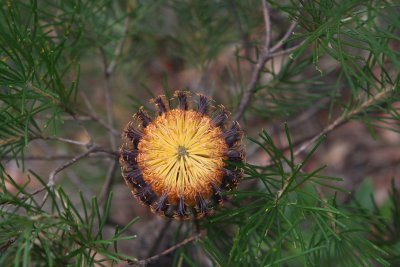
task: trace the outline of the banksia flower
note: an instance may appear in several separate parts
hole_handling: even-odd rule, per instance
[[[208,98],[199,94],[196,109],[191,109],[190,92],[178,91],[174,95],[178,102],[176,108],[170,108],[169,102],[163,95],[152,100],[158,110],[158,116],[152,119],[142,107],[134,116],[134,121],[128,123],[123,134],[123,142],[120,152],[120,161],[122,168],[122,174],[126,183],[136,197],[143,203],[150,206],[153,212],[162,215],[179,219],[190,219],[199,218],[209,215],[217,205],[222,204],[223,200],[220,192],[234,189],[242,175],[241,170],[232,164],[228,164],[229,161],[238,163],[244,161],[244,154],[241,143],[243,134],[238,122],[233,122],[227,127],[228,111],[221,105],[213,111]]]

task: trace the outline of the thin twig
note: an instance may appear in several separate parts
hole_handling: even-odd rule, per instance
[[[89,148],[89,149],[82,153],[76,156],[70,160],[61,165],[51,172],[49,177],[48,186],[52,187],[55,183],[55,177],[59,172],[72,165],[81,159],[86,157],[91,153],[98,148],[96,145],[94,145]]]
[[[30,197],[36,196],[35,195],[40,193],[44,191],[46,188],[47,187],[43,187],[39,189],[38,189],[30,194]]]
[[[103,53],[104,71],[104,93],[106,101],[107,122],[112,128],[114,123],[112,109],[111,85],[110,81],[118,62],[121,53],[124,47],[128,33],[130,22],[130,16],[128,15],[125,20],[124,30],[122,38],[116,47],[113,58],[109,64],[107,64],[106,56]],[[118,165],[118,159],[115,159],[110,165],[99,197],[100,203],[104,203],[104,202],[108,195],[111,188],[113,175]],[[111,147],[114,149],[116,148],[116,139],[114,134],[110,131],[109,135]],[[130,8],[129,2],[127,8]]]
[[[280,190],[278,190],[276,196],[275,203],[278,203],[279,199],[280,200],[283,195],[283,194],[287,189],[290,184],[291,178],[289,177],[287,178],[283,181],[283,184]]]
[[[309,140],[302,144],[300,148],[295,151],[294,154],[296,156],[303,152],[323,136],[327,134],[338,127],[342,125],[349,120],[354,116],[360,113],[371,106],[381,101],[394,91],[394,87],[389,89],[385,89],[378,93],[374,96],[363,102],[362,104],[346,113],[343,114],[339,117],[333,122],[326,127],[318,134]]]
[[[131,265],[141,266],[145,266],[148,264],[157,260],[161,257],[171,253],[179,248],[195,241],[201,238],[202,236],[201,232],[200,234],[196,234],[187,238],[173,246],[167,249],[160,253],[149,258],[132,262],[133,261],[128,261],[128,264]]]
[[[317,134],[307,138],[307,137],[297,141],[291,146],[295,147],[300,146],[297,150],[294,151],[294,156],[297,156],[306,150],[323,136],[327,134],[336,129],[360,113],[371,106],[383,100],[390,94],[394,91],[394,87],[389,89],[385,89],[378,93],[374,96],[365,101],[357,107],[343,114]],[[270,159],[264,167],[269,167],[274,165],[274,162]],[[286,147],[281,149],[281,151],[287,151],[291,148]]]
[[[268,52],[270,46],[272,33],[271,29],[271,25],[269,12],[268,5],[266,0],[262,0],[263,15],[264,19],[265,27],[265,48]]]
[[[63,142],[80,146],[82,146],[88,149],[92,149],[91,153],[98,152],[96,153],[100,153],[102,152],[111,155],[113,158],[118,159],[119,155],[118,151],[115,151],[107,149],[97,144],[90,141],[88,142],[82,142],[71,139],[70,139],[59,137],[44,136],[36,134],[32,136],[34,137],[30,137],[30,140],[42,139],[43,140],[51,140]],[[78,156],[73,156],[72,159],[76,157]],[[53,158],[51,159],[55,159],[57,158]],[[42,157],[45,158],[47,157]]]
[[[28,83],[27,86],[28,87],[37,93],[45,97],[50,100],[53,104],[61,107],[64,108],[64,106],[60,101],[59,99],[58,99],[54,96],[35,86],[31,83]]]
[[[271,38],[270,31],[271,31],[270,24],[269,11],[267,6],[266,1],[262,0],[264,20],[265,22],[265,29],[266,33],[265,40],[265,45],[263,53],[259,57],[255,70],[253,72],[250,82],[245,90],[237,111],[232,117],[233,120],[239,120],[242,116],[244,112],[251,100],[253,94],[256,88],[257,83],[260,78],[262,69],[269,58],[270,51],[269,48]]]
[[[16,240],[16,238],[12,238],[8,240],[4,245],[0,246],[0,256],[4,254],[2,253],[5,252]]]
[[[292,22],[285,34],[270,50],[272,54],[273,53],[277,50],[283,46],[283,45],[292,34],[294,29],[296,28],[297,24],[297,22],[296,21]]]
[[[93,145],[90,147],[84,152],[76,156],[75,157],[59,166],[50,173],[47,185],[51,189],[49,190],[53,190],[55,183],[55,178],[57,174],[66,168],[72,165],[78,161],[86,157],[98,148],[96,145]],[[46,193],[42,201],[41,207],[42,206],[43,206],[47,199],[49,194],[47,191]],[[40,191],[39,189],[38,192]]]
[[[91,120],[93,119],[89,116],[85,115],[81,115],[73,117],[69,114],[70,115],[60,115],[59,118],[64,121],[72,121],[70,120],[77,121],[86,121]],[[40,119],[44,120],[47,120],[52,119],[54,115],[43,115],[39,114],[34,117]]]
[[[27,161],[52,161],[67,160],[71,159],[75,157],[75,155],[68,155],[61,154],[57,155],[53,155],[35,156],[16,157],[10,156],[4,156],[1,160],[9,161],[12,160],[18,160],[16,159]],[[110,157],[114,158],[118,156],[118,151],[106,151],[108,152],[102,151],[93,151],[100,154],[88,155],[89,158],[110,158]]]
[[[294,46],[281,51],[280,51],[270,54],[270,58],[274,58],[278,56],[280,56],[291,53],[292,52],[302,46],[305,42],[303,41],[298,44]]]
[[[82,142],[71,139],[64,138],[60,137],[44,136],[40,135],[38,135],[30,137],[30,140],[42,139],[43,140],[51,140],[63,142],[80,146],[82,146],[86,147],[90,145],[90,142]]]

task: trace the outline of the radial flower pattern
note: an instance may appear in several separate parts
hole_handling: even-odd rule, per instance
[[[209,99],[200,94],[196,110],[189,109],[190,92],[177,91],[174,96],[178,99],[177,108],[169,109],[169,103],[163,95],[152,100],[158,109],[158,115],[154,120],[141,108],[134,116],[134,121],[128,123],[124,131],[120,159],[123,177],[135,196],[142,202],[150,206],[153,211],[159,214],[180,219],[188,219],[199,218],[209,215],[215,207],[223,202],[221,191],[229,191],[236,187],[242,174],[241,170],[228,162],[240,162],[244,160],[244,155],[241,143],[243,134],[238,123],[233,121],[227,129],[226,124],[228,113],[222,105],[216,109],[210,106]],[[213,113],[209,109],[214,109]]]

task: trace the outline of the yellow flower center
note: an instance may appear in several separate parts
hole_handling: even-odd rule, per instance
[[[212,193],[211,183],[220,184],[223,176],[222,171],[228,148],[220,128],[215,126],[209,117],[205,116],[198,112],[191,110],[184,110],[174,109],[159,116],[144,129],[143,136],[138,146],[139,155],[137,159],[138,165],[142,172],[144,181],[151,185],[156,194],[160,197],[165,191],[171,204],[176,204],[179,198],[183,197],[188,204],[194,204],[196,201],[196,196],[209,197]]]

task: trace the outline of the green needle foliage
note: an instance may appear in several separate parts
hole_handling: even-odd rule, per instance
[[[134,261],[133,257],[126,256],[115,250],[117,241],[134,239],[136,237],[124,235],[126,230],[138,220],[134,219],[121,229],[117,228],[113,236],[105,240],[103,233],[111,206],[112,192],[109,196],[102,214],[95,196],[88,205],[81,194],[79,204],[74,203],[62,188],[51,190],[40,177],[32,172],[32,177],[44,186],[45,198],[49,198],[51,203],[50,212],[46,212],[43,206],[43,202],[38,201],[34,195],[26,191],[26,187],[29,183],[19,186],[2,168],[1,175],[2,194],[0,196],[0,204],[2,208],[0,212],[0,242],[2,243],[0,263],[3,266],[29,266],[33,265],[42,266],[59,266],[63,265],[80,266],[90,266],[104,262],[127,260]]]
[[[154,247],[140,246],[146,253],[127,254],[123,249],[149,234],[138,230],[138,240],[132,232],[139,218],[133,216],[121,227],[117,226],[112,207],[113,191],[123,181],[118,171],[118,142],[123,126],[140,106],[151,107],[147,100],[161,93],[170,98],[178,85],[191,91],[204,93],[230,109],[234,117],[244,107],[238,119],[247,135],[247,162],[235,166],[243,169],[244,177],[238,190],[225,193],[226,205],[201,222],[176,223],[169,264],[175,266],[396,266],[400,264],[400,193],[394,176],[390,195],[385,203],[378,205],[373,197],[373,188],[366,193],[362,186],[351,192],[341,187],[342,178],[326,175],[326,165],[313,164],[329,133],[352,120],[362,121],[374,139],[380,130],[400,133],[399,91],[400,49],[400,5],[399,1],[325,0],[309,0],[268,1],[269,26],[260,0],[129,0],[125,1],[103,0],[0,0],[0,266],[112,266],[120,263],[155,264],[163,255],[155,253],[161,234]],[[320,132],[307,131],[308,135],[304,141],[295,134],[302,125],[292,126],[302,113],[320,114],[326,123]],[[272,132],[277,130],[287,140],[278,143]],[[46,165],[30,163],[39,153]],[[133,204],[119,201],[119,207],[137,205]],[[137,262],[138,255],[148,255],[147,259]],[[349,194],[353,197],[347,202],[340,197]],[[191,239],[196,230],[203,234]],[[366,195],[361,201],[356,194]],[[156,254],[153,260],[149,252]]]
[[[309,266],[319,266],[323,264],[330,266],[371,266],[378,263],[384,266],[390,266],[383,257],[388,254],[366,238],[369,232],[369,226],[361,212],[350,211],[338,206],[335,195],[326,199],[320,196],[320,187],[339,189],[329,184],[339,178],[325,176],[320,174],[324,166],[305,174],[302,169],[317,148],[318,144],[308,154],[303,161],[298,163],[294,161],[292,156],[286,158],[274,143],[267,132],[262,132],[260,136],[264,143],[253,140],[274,159],[274,168],[248,165],[244,166],[248,178],[261,184],[259,191],[242,191],[233,193],[234,207],[224,210],[204,224],[210,234],[204,242],[204,249],[222,266],[277,266],[283,264]],[[236,227],[235,235],[231,236],[220,233],[221,229],[226,229],[227,225]],[[215,228],[219,224],[222,228]],[[291,138],[287,135],[289,143]]]
[[[35,115],[46,112],[51,115],[43,127],[46,128],[52,124],[55,131],[59,122],[57,118],[61,112],[74,113],[70,108],[71,102],[76,94],[77,78],[79,71],[74,59],[67,54],[65,47],[70,45],[69,38],[72,17],[65,23],[56,25],[50,18],[42,20],[45,15],[39,10],[37,0],[29,3],[20,2],[2,1],[0,11],[0,30],[1,34],[0,41],[0,72],[1,100],[0,113],[1,119],[0,134],[1,142],[0,157],[11,153],[16,157],[23,152],[23,148],[28,142],[42,131],[41,127],[35,119]],[[67,74],[74,77],[66,78]]]

